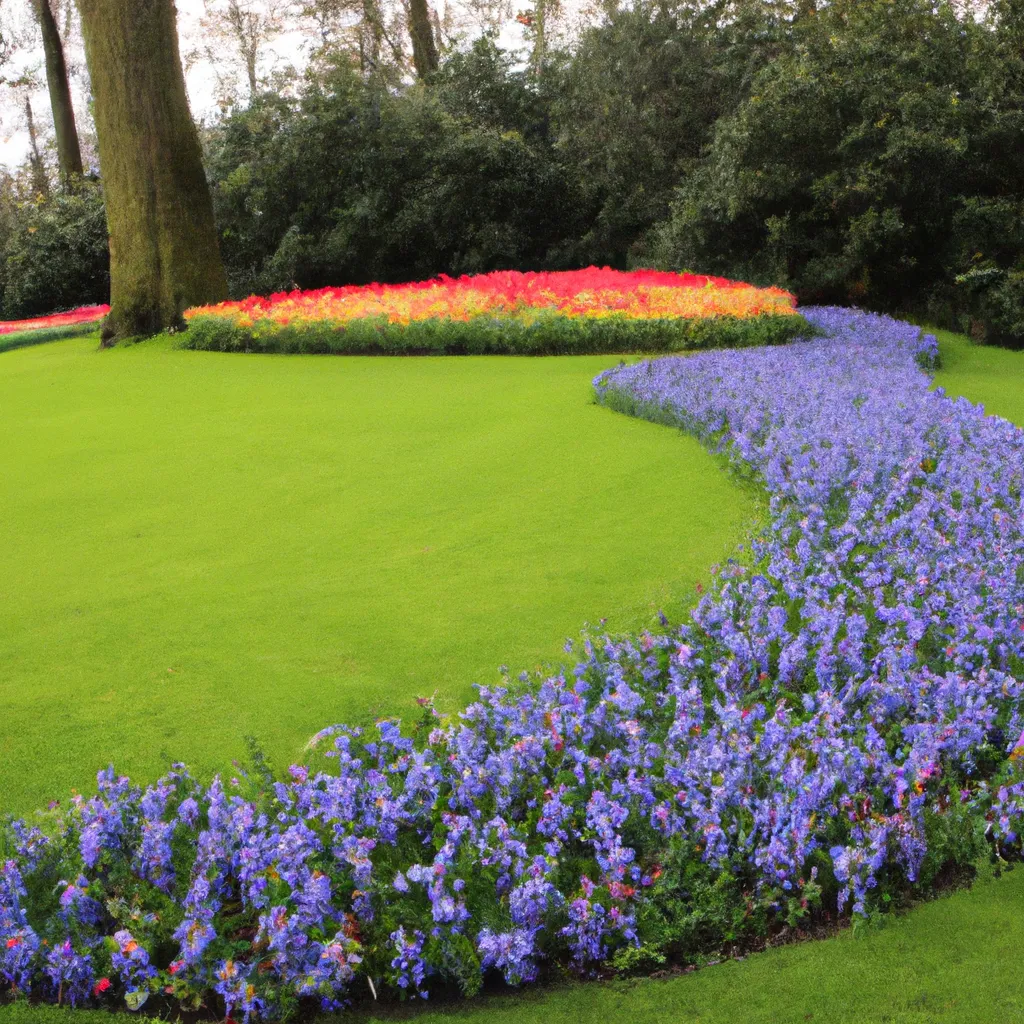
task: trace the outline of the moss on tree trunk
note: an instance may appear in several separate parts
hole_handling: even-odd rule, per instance
[[[190,306],[223,300],[227,293],[208,184],[204,173],[198,136],[188,108],[172,0],[78,0],[95,105],[95,116],[110,238],[111,272],[111,310],[103,334],[107,343],[126,337],[150,335],[182,324],[182,312]]]
[[[409,25],[413,51],[413,62],[418,78],[424,79],[437,70],[439,63],[438,50],[431,21],[427,0],[409,0]]]
[[[41,29],[45,61],[47,82],[54,122],[61,182],[65,187],[84,172],[62,41],[49,0],[34,0],[35,13]]]

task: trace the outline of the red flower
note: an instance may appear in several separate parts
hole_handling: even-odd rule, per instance
[[[181,969],[183,965],[183,961],[175,961],[170,964],[168,968],[168,974],[174,975]]]
[[[93,987],[93,993],[94,997],[98,997],[110,989],[111,983],[108,978],[105,977],[98,980]]]
[[[83,307],[67,312],[18,321],[8,321],[0,322],[0,335],[16,332],[91,323],[101,320],[109,311],[109,305],[96,305]]]
[[[22,944],[23,940],[21,937],[15,936],[16,937],[9,938],[6,943],[6,948],[11,949],[16,947]]]

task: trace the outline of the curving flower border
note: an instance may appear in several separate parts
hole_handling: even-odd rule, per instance
[[[685,625],[584,641],[571,669],[486,689],[460,716],[446,720],[426,700],[411,730],[387,719],[366,730],[334,725],[313,738],[310,761],[277,779],[258,756],[249,772],[201,786],[180,766],[144,791],[110,770],[99,775],[99,796],[50,811],[41,824],[11,823],[0,878],[0,975],[9,991],[79,1005],[155,999],[219,1006],[248,1022],[308,1004],[336,1008],[369,988],[418,997],[448,985],[472,994],[489,973],[519,985],[559,960],[582,972],[685,960],[835,912],[864,914],[931,884],[949,864],[970,865],[984,848],[998,859],[1019,860],[1024,799],[1024,431],[928,387],[937,342],[910,325],[853,311],[817,308],[806,313],[824,337],[783,348],[647,361],[609,371],[594,381],[598,399],[613,408],[682,427],[762,480],[771,498],[771,523],[741,560],[729,562]]]

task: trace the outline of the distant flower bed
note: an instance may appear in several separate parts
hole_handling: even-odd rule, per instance
[[[776,343],[789,340],[807,327],[796,313],[794,296],[777,288],[764,289],[720,278],[650,271],[623,272],[590,268],[580,271],[544,273],[503,272],[398,285],[368,285],[286,293],[192,309],[185,313],[189,328],[183,343],[192,348],[243,351],[365,353],[493,353],[528,354],[674,350]]]
[[[95,305],[82,307],[69,311],[18,321],[0,321],[0,351],[7,349],[70,336],[81,333],[91,326],[99,324],[109,311],[109,305]]]
[[[936,340],[889,318],[818,308],[807,315],[825,337],[784,348],[647,361],[609,371],[594,381],[600,402],[685,429],[759,478],[771,496],[771,522],[740,560],[726,564],[685,625],[584,641],[572,666],[552,676],[506,680],[453,718],[440,717],[427,700],[413,726],[329,727],[311,741],[310,763],[276,777],[259,758],[233,778],[200,785],[180,766],[144,791],[111,770],[99,776],[99,795],[8,826],[0,873],[0,992],[80,1005],[178,1004],[249,1021],[377,996],[424,997],[443,988],[475,993],[488,975],[521,985],[555,962],[578,972],[651,970],[667,960],[689,964],[840,913],[872,914],[932,888],[951,867],[971,865],[983,850],[1004,861],[1020,860],[1024,793],[1024,431],[933,390],[919,365],[935,363]]]
[[[0,322],[0,335],[71,326],[79,326],[99,322],[109,313],[109,306],[105,305],[83,306],[77,309],[24,320]]]

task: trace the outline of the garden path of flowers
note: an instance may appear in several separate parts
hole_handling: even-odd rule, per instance
[[[143,791],[110,770],[99,775],[99,796],[8,828],[8,857],[0,872],[0,978],[9,991],[77,1005],[174,1000],[249,1020],[272,1018],[308,1004],[329,1009],[386,988],[412,996],[454,985],[471,994],[491,972],[516,985],[537,978],[545,963],[566,962],[581,973],[698,956],[840,911],[862,914],[933,882],[950,863],[971,864],[986,847],[998,858],[1017,859],[1024,794],[1021,678],[1024,668],[1024,431],[933,390],[923,369],[938,356],[935,339],[888,318],[833,308],[801,311],[826,336],[784,347],[661,359],[607,371],[594,382],[600,402],[692,431],[768,488],[771,526],[726,567],[685,626],[583,642],[573,668],[551,678],[509,680],[448,721],[424,700],[421,720],[403,734],[394,720],[366,729],[326,728],[310,744],[332,760],[274,781],[260,761],[234,778],[201,786],[181,767]]]

